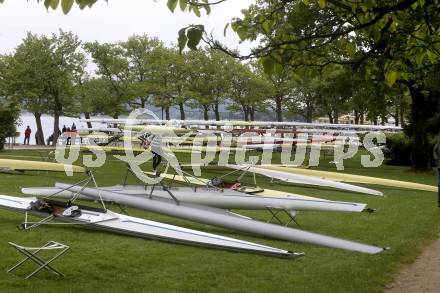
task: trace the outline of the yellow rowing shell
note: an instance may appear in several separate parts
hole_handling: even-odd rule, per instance
[[[4,159],[0,159],[0,171],[44,171],[63,172],[67,169],[72,168],[73,172],[78,173],[83,173],[87,171],[84,167],[72,165],[66,165],[58,163],[46,162],[36,161],[18,160]]]
[[[123,152],[131,149],[121,146],[122,147],[114,146],[102,146],[86,145],[84,146],[80,146],[81,150],[101,150],[107,152]],[[173,153],[190,153],[193,151],[190,149],[184,149],[174,148],[172,147],[171,149]],[[131,150],[136,153],[144,152],[145,151],[150,149],[148,148],[146,149],[137,147],[132,147]],[[199,152],[201,151],[194,150],[194,152]],[[166,151],[166,147],[164,150]]]
[[[282,171],[297,174],[311,176],[334,181],[369,184],[396,187],[400,188],[417,190],[434,192],[438,192],[438,187],[429,185],[403,181],[358,175],[340,173],[307,169],[289,166],[266,165],[261,167],[263,168],[273,170]]]

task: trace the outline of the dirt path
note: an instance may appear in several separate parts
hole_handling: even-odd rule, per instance
[[[424,250],[422,254],[417,257],[414,263],[403,269],[395,279],[394,282],[387,286],[385,292],[389,293],[414,292],[440,292],[440,238],[432,243]]]

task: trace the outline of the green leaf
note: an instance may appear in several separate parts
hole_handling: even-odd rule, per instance
[[[419,4],[418,2],[414,2],[411,6],[411,7],[413,10],[417,9],[417,8]]]
[[[283,72],[284,68],[285,67],[281,64],[275,61],[274,66],[273,72],[276,74],[281,74]]]
[[[356,44],[353,42],[348,42],[346,46],[346,50],[350,56],[354,56],[356,53]]]
[[[262,27],[264,31],[265,32],[267,33],[271,31],[272,25],[272,23],[268,20],[267,20],[262,23]]]
[[[208,13],[208,16],[211,12],[211,8],[210,5],[204,5],[204,7],[207,15]]]
[[[235,30],[239,37],[241,41],[245,40],[247,36],[247,32],[248,32],[246,28],[244,27],[237,27],[236,30]]]
[[[436,63],[438,58],[437,59],[437,55],[433,52],[430,50],[429,50],[426,52],[428,57],[431,62],[432,63]]]
[[[326,0],[319,0],[319,5],[321,9],[325,8],[326,6]]]
[[[365,11],[366,11],[376,6],[376,1],[374,0],[365,0],[362,6],[363,6],[362,8],[363,10],[365,6]]]
[[[179,0],[179,5],[181,10],[184,11],[186,9],[187,5],[187,1],[185,0]]]
[[[64,14],[68,14],[70,11],[73,5],[74,1],[75,0],[62,0],[61,7],[62,5],[62,10]]]
[[[57,9],[57,8],[59,5],[60,0],[50,0],[50,6],[53,10]]]
[[[174,12],[176,7],[178,3],[178,0],[168,0],[167,5],[169,9],[173,12]]]
[[[186,46],[188,39],[186,35],[186,31],[187,27],[179,30],[178,34],[178,38],[179,52],[182,53],[182,52]]]
[[[51,2],[51,0],[45,0],[44,3],[45,8],[48,9],[49,9]]]
[[[421,66],[424,58],[425,57],[425,53],[423,52],[424,53],[420,53],[416,55],[415,60],[418,66]]]
[[[187,34],[188,40],[187,47],[193,50],[197,50],[197,47],[201,40],[203,35],[204,29],[205,28],[201,25],[199,25],[188,29]]]
[[[385,76],[385,80],[387,85],[391,87],[396,81],[397,77],[397,72],[395,71],[388,71]]]
[[[200,11],[198,6],[193,6],[193,10],[195,15],[198,17],[202,16],[201,15]]]
[[[263,57],[261,60],[261,62],[263,66],[264,72],[269,75],[272,75],[274,72],[275,64],[275,60],[270,56],[266,57]]]

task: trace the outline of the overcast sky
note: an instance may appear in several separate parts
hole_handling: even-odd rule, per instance
[[[100,0],[90,9],[80,10],[75,6],[67,16],[62,13],[61,9],[47,11],[42,3],[38,4],[36,0],[6,0],[0,6],[0,53],[11,53],[29,31],[40,34],[48,34],[55,33],[60,29],[67,31],[71,31],[79,36],[81,40],[86,41],[114,42],[127,39],[129,35],[146,33],[151,37],[155,36],[161,39],[167,44],[176,43],[178,30],[189,24],[204,24],[208,32],[212,31],[217,38],[233,48],[238,48],[245,54],[249,48],[248,44],[240,45],[236,34],[229,30],[226,38],[223,37],[223,30],[225,25],[232,17],[241,15],[240,10],[247,7],[254,1],[250,0],[231,0],[215,7],[209,16],[204,15],[198,19],[194,14],[178,12],[171,13],[166,6],[166,0],[109,0],[107,5],[106,1]]]

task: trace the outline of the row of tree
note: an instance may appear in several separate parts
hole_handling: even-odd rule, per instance
[[[54,115],[54,142],[58,138],[59,116],[84,114],[86,118],[98,114],[105,114],[117,118],[134,108],[156,105],[164,110],[166,119],[171,119],[170,107],[178,107],[181,119],[186,119],[185,108],[198,108],[202,110],[204,119],[221,119],[221,106],[233,111],[242,111],[244,120],[254,120],[256,112],[274,112],[278,121],[282,121],[285,114],[300,116],[310,123],[316,116],[327,115],[331,123],[337,123],[342,114],[353,113],[357,124],[368,119],[376,123],[385,122],[390,115],[398,122],[403,122],[408,99],[407,94],[403,89],[390,91],[383,82],[363,80],[351,67],[334,64],[323,69],[313,68],[286,68],[270,74],[265,73],[260,62],[255,61],[244,63],[218,50],[204,49],[180,53],[178,49],[166,47],[159,39],[135,35],[123,42],[111,43],[83,43],[73,33],[61,31],[51,36],[40,36],[29,33],[13,54],[0,56],[0,95],[20,105],[35,116],[39,143],[45,143],[40,119],[43,114]],[[91,65],[95,68],[94,73],[87,72]]]

